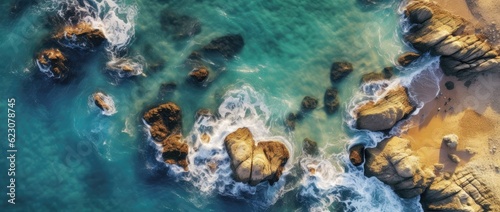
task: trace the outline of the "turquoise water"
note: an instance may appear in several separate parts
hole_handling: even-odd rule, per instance
[[[346,147],[363,133],[351,130],[346,124],[350,99],[358,93],[362,75],[394,64],[394,58],[406,48],[399,37],[398,1],[386,1],[382,4],[369,6],[348,0],[230,1],[226,0],[204,1],[187,0],[85,1],[77,7],[86,20],[103,29],[111,42],[93,52],[82,54],[73,76],[64,83],[56,83],[38,71],[34,58],[53,31],[46,18],[64,11],[60,6],[64,1],[46,0],[29,6],[15,15],[10,12],[11,1],[1,2],[0,57],[4,59],[0,66],[3,73],[0,79],[2,111],[7,111],[7,98],[15,98],[17,142],[16,205],[7,204],[7,195],[1,196],[0,207],[9,211],[37,210],[42,211],[112,211],[165,211],[265,211],[396,211],[419,210],[417,200],[402,200],[375,178],[365,178],[361,171],[348,164]],[[249,127],[257,138],[275,138],[284,142],[292,153],[283,178],[274,186],[262,184],[253,187],[232,181],[221,141],[230,131],[243,126]],[[183,134],[191,145],[190,160],[190,173],[185,173],[157,161],[158,152],[151,143],[141,118],[146,109],[166,101],[175,101],[183,110]],[[188,55],[217,37],[233,33],[240,33],[246,42],[243,50],[233,59],[217,63],[215,77],[204,86],[196,86],[185,80],[189,71],[184,62]],[[327,116],[321,107],[306,115],[293,132],[286,131],[282,123],[287,113],[299,110],[302,98],[308,94],[322,100],[325,90],[332,85],[329,79],[329,69],[332,61],[350,61],[356,70],[340,83],[333,86],[339,89],[341,106],[335,115]],[[195,18],[201,22],[201,32],[193,37],[177,39],[161,29],[160,14],[166,9]],[[144,74],[128,78],[121,78],[106,71],[106,63],[117,57],[127,57],[142,66]],[[95,91],[103,91],[113,97],[117,110],[112,116],[104,116],[88,99]],[[317,141],[322,155],[316,158],[302,156],[302,140],[307,137]],[[194,114],[200,107],[228,115],[215,122],[196,120]],[[211,144],[203,146],[196,138],[204,126],[213,128]],[[3,156],[0,161],[2,193],[7,193],[7,162]],[[176,90],[166,95],[158,95],[161,83],[176,83]],[[200,160],[216,160],[220,165],[218,171],[212,174]],[[311,165],[317,168],[319,174],[310,177],[306,171]],[[7,148],[7,140],[2,138],[2,152]],[[4,124],[0,128],[3,136],[8,129]],[[5,112],[0,122],[7,123]],[[88,11],[95,11],[95,16],[88,15]]]

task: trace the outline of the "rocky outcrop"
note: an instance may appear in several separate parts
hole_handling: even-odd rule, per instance
[[[182,134],[182,122],[181,109],[175,103],[169,102],[151,109],[144,114],[143,119],[149,126],[150,133],[155,142],[161,144],[162,148],[162,156],[165,162],[169,164],[176,164],[182,167],[186,170],[188,165],[187,156],[189,148],[187,144],[183,141]]]
[[[380,98],[376,101],[370,101],[362,105],[355,109],[356,127],[359,129],[365,129],[373,131],[381,131],[390,129],[399,121],[412,112],[414,108],[407,94],[406,88],[399,85],[398,86],[389,90]]]
[[[406,67],[408,66],[413,62],[419,58],[420,58],[420,54],[413,52],[406,52],[399,56],[397,61],[399,65],[404,66],[402,67]]]
[[[325,91],[324,98],[324,104],[325,110],[327,114],[332,114],[336,112],[337,111],[340,104],[339,98],[338,97],[338,93],[337,89],[333,88],[329,88]]]
[[[408,140],[397,137],[393,137],[379,143],[376,148],[371,149],[367,149],[366,153],[365,172],[365,176],[374,176],[386,184],[390,185],[393,190],[400,196],[404,198],[410,198],[415,197],[423,193],[431,184],[435,177],[432,169],[428,167],[423,167],[419,162],[419,158],[413,154],[410,148],[410,143]]]
[[[363,144],[357,144],[349,148],[349,159],[352,165],[353,164],[354,166],[358,166],[360,165],[364,162],[365,154],[365,148]]]
[[[111,115],[116,112],[116,110],[113,99],[109,96],[102,92],[97,92],[92,95],[92,99],[93,99],[95,105],[103,111],[103,114],[107,115]]]
[[[67,59],[59,49],[52,48],[50,49],[46,49],[42,51],[38,54],[36,62],[41,72],[45,73],[48,76],[55,79],[63,80],[67,77],[69,70],[67,66],[66,67]]]
[[[305,96],[301,102],[301,110],[304,111],[310,111],[316,109],[318,105],[318,99],[315,98],[310,96]]]
[[[189,73],[189,75],[190,79],[195,82],[200,83],[201,83],[207,80],[208,76],[209,76],[209,72],[207,68],[205,67],[198,67],[194,69]]]
[[[303,141],[303,148],[302,148],[304,153],[308,155],[315,156],[319,155],[319,151],[318,147],[317,142],[312,140],[308,138],[305,138]]]
[[[256,146],[249,128],[239,128],[239,129],[226,136],[224,142],[226,150],[231,160],[231,167],[234,179],[238,182],[243,182],[254,186],[262,182],[267,181],[272,185],[277,182],[282,174],[285,165],[289,158],[289,151],[283,143],[276,141],[271,141],[259,142]]]
[[[361,81],[362,83],[366,83],[376,81],[384,80],[388,80],[393,77],[393,68],[391,67],[385,67],[382,72],[372,72],[365,74],[363,74]]]
[[[405,15],[409,20],[412,25],[412,27],[405,37],[419,52],[430,52],[434,54],[441,55],[440,61],[440,65],[446,75],[456,76],[462,80],[473,78],[478,74],[488,71],[498,71],[500,68],[500,57],[498,48],[489,43],[484,35],[476,34],[472,26],[462,18],[442,9],[434,3],[419,1],[414,1],[406,7]]]
[[[106,40],[104,33],[100,29],[96,29],[91,26],[91,24],[84,22],[80,22],[75,25],[68,25],[64,27],[56,33],[53,37],[55,39],[62,45],[66,47],[75,48],[86,50],[91,49],[98,46]]]
[[[231,35],[227,35],[213,39],[210,43],[206,45],[202,48],[204,51],[211,52],[215,52],[219,53],[223,56],[228,59],[233,57],[241,51],[245,45],[243,37],[239,34],[229,34]]]
[[[106,68],[112,75],[116,75],[120,77],[128,77],[135,76],[143,74],[143,65],[139,62],[135,61],[134,59],[128,58],[112,58],[111,60],[106,63]]]
[[[338,62],[334,62],[331,67],[330,72],[330,78],[332,82],[337,82],[342,79],[346,77],[348,75],[353,71],[353,67],[351,63],[345,61],[342,61]]]
[[[163,30],[172,35],[176,39],[180,39],[184,38],[191,37],[200,33],[201,31],[201,23],[195,18],[185,15],[179,14],[173,11],[169,10],[163,10],[161,13],[160,23]]]

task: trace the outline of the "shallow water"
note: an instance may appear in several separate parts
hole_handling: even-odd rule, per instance
[[[46,19],[66,10],[60,6],[62,1],[44,1],[29,6],[15,15],[10,10],[11,1],[1,3],[0,50],[2,76],[0,80],[2,111],[7,111],[7,98],[16,98],[16,110],[18,161],[16,206],[10,206],[2,199],[0,206],[12,211],[41,210],[83,211],[106,210],[230,211],[236,209],[244,211],[276,210],[281,211],[398,211],[419,210],[418,200],[402,200],[378,180],[364,177],[361,170],[348,164],[346,147],[352,142],[368,142],[366,133],[352,130],[348,127],[350,98],[359,94],[361,75],[394,65],[394,58],[408,48],[401,42],[397,1],[386,1],[382,4],[367,6],[354,1],[336,0],[301,1],[297,0],[271,1],[260,0],[254,1],[178,1],[160,0],[114,1],[110,0],[70,2],[78,7],[85,20],[102,29],[111,40],[103,47],[82,55],[70,78],[64,83],[56,83],[38,70],[34,58],[53,29]],[[263,184],[253,187],[232,181],[221,140],[233,129],[248,126],[257,138],[274,138],[286,143],[293,155],[281,180],[274,186]],[[157,151],[150,141],[141,118],[145,110],[165,101],[175,101],[183,110],[183,133],[192,146],[200,147],[198,152],[190,151],[190,173],[185,173],[157,161]],[[188,55],[218,36],[240,33],[246,42],[244,48],[234,59],[218,61],[212,67],[216,76],[203,86],[194,85],[186,80],[189,70],[184,63]],[[329,117],[322,108],[324,91],[331,86],[329,71],[332,61],[351,61],[355,70],[339,84],[332,85],[340,91],[341,109]],[[163,30],[160,23],[160,14],[166,10],[188,15],[200,21],[201,33],[180,40]],[[287,113],[299,111],[301,99],[308,94],[320,100],[319,108],[307,114],[292,133],[286,130],[282,123]],[[121,58],[128,58],[141,67],[143,74],[123,78],[106,70],[106,65]],[[104,115],[88,100],[95,91],[103,91],[113,98],[117,112],[110,116]],[[302,140],[307,137],[318,142],[322,154],[316,158],[302,156]],[[207,120],[195,120],[195,112],[201,108],[207,108],[225,117],[214,122]],[[212,128],[211,137],[215,142],[203,146],[197,139],[200,129]],[[158,94],[161,83],[176,83],[175,91],[162,95]],[[217,172],[211,173],[201,161],[217,160],[221,166]],[[308,165],[318,169],[317,176],[308,176]],[[8,165],[2,156],[0,168],[5,171]],[[6,123],[6,115],[0,115],[0,122]],[[407,70],[397,74],[404,75],[415,70]],[[6,125],[0,125],[1,132],[6,132]],[[1,142],[2,149],[7,149],[7,142]]]

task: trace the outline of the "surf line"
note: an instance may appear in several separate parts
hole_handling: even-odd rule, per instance
[[[11,204],[15,204],[16,190],[15,191],[16,185],[16,181],[15,177],[16,173],[16,155],[17,151],[15,143],[16,143],[16,125],[15,118],[16,114],[15,107],[15,98],[8,98],[7,101],[7,115],[8,119],[7,128],[7,138],[8,142],[7,155],[8,155],[7,159],[9,163],[8,169],[8,173],[7,173],[10,178],[8,182],[8,193],[9,199],[6,201]]]

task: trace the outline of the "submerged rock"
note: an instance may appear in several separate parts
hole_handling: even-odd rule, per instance
[[[177,164],[187,170],[188,163],[187,156],[189,148],[187,144],[183,141],[182,134],[182,122],[181,109],[172,101],[151,109],[144,114],[143,118],[146,123],[150,126],[149,130],[151,135],[155,142],[162,144],[162,156],[165,162],[171,164]]]
[[[285,119],[285,127],[286,127],[291,130],[294,130],[296,125],[297,116],[293,113],[288,113],[288,114]]]
[[[308,138],[305,138],[303,141],[303,152],[308,155],[315,156],[319,155],[319,151],[318,147],[317,142],[312,140]]]
[[[343,61],[339,62],[334,62],[331,67],[330,72],[330,78],[332,82],[336,82],[344,78],[348,75],[353,71],[353,67],[351,63]]]
[[[405,37],[414,47],[421,52],[430,52],[434,54],[441,55],[440,60],[440,65],[446,75],[456,76],[461,80],[465,80],[476,77],[477,74],[489,71],[498,71],[500,67],[500,57],[499,52],[496,47],[489,43],[486,37],[475,33],[474,27],[464,19],[445,10],[433,3],[421,1],[414,1],[407,6],[405,13],[413,26]]]
[[[327,114],[331,114],[335,113],[338,109],[340,102],[338,97],[338,93],[337,89],[333,88],[329,88],[325,91],[324,98],[324,102],[325,110]]]
[[[406,67],[408,66],[416,60],[420,58],[420,54],[413,52],[406,52],[398,57],[398,64],[404,67]]]
[[[365,155],[364,151],[365,151],[364,145],[360,144],[357,144],[349,148],[349,159],[352,165],[357,166],[361,165],[364,161]]]
[[[406,88],[398,85],[397,87],[389,90],[383,95],[383,97],[376,101],[370,101],[362,105],[355,109],[356,119],[356,127],[359,129],[365,129],[373,131],[381,131],[390,129],[400,120],[411,113],[415,109],[408,96]]]
[[[304,111],[310,111],[316,109],[318,105],[318,99],[315,98],[310,96],[305,96],[302,101],[301,104],[301,110]]]
[[[209,75],[209,72],[207,68],[205,67],[198,67],[194,69],[189,73],[189,75],[190,79],[195,82],[200,83],[201,83],[207,80]]]
[[[135,61],[134,59],[128,58],[113,58],[112,60],[106,63],[106,69],[112,73],[112,74],[116,74],[120,77],[129,77],[133,76],[142,75],[143,73],[143,65],[139,62]]]
[[[59,49],[52,48],[50,49],[46,49],[40,52],[37,57],[36,61],[40,71],[44,73],[48,76],[55,79],[63,80],[67,77],[69,70],[66,65],[67,61],[66,57],[62,53]]]
[[[163,30],[173,35],[174,38],[179,39],[185,38],[187,37],[191,37],[200,33],[201,31],[201,23],[195,18],[185,15],[179,14],[173,11],[169,10],[163,10],[161,14],[160,22]]]
[[[102,92],[97,92],[92,95],[93,100],[95,105],[102,110],[104,115],[111,115],[117,112],[116,111],[116,110],[113,99],[108,95]]]
[[[289,151],[283,143],[276,141],[271,141],[259,142],[256,146],[253,136],[248,128],[241,128],[227,135],[223,142],[231,160],[231,167],[235,181],[240,182],[247,183],[254,186],[262,182],[267,181],[272,185],[277,182],[282,174],[285,165],[289,158]]]
[[[76,48],[86,50],[91,49],[98,46],[103,43],[106,39],[105,35],[100,29],[96,29],[92,27],[90,23],[82,22],[77,23],[79,24],[73,25],[68,25],[64,27],[56,33],[53,37],[62,45],[66,47],[72,48]]]
[[[231,35],[227,35],[213,39],[210,43],[206,45],[202,48],[204,51],[213,52],[217,52],[219,53],[226,58],[232,58],[242,50],[245,44],[244,41],[243,37],[239,34],[229,34]]]

